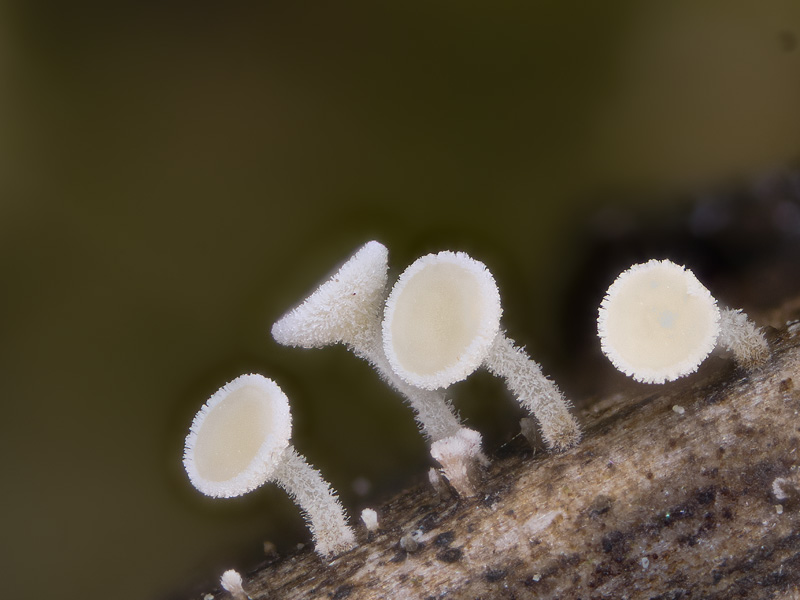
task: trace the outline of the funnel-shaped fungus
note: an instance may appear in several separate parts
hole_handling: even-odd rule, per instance
[[[354,532],[348,527],[345,513],[335,494],[316,469],[312,468],[290,443],[291,431],[291,417],[288,399],[277,384],[260,374],[241,375],[224,386],[211,397],[195,416],[186,439],[183,463],[192,484],[201,492],[212,497],[235,497],[251,491],[270,481],[274,481],[286,491],[299,506],[311,530],[317,552],[324,556],[340,553],[355,546]]]
[[[371,241],[358,250],[333,276],[318,287],[305,301],[278,320],[272,327],[273,338],[280,344],[308,348],[318,348],[338,343],[344,344],[357,356],[369,362],[386,382],[404,396],[415,413],[415,417],[422,432],[430,441],[434,442],[456,435],[464,428],[454,410],[442,393],[417,388],[398,377],[391,368],[385,355],[381,337],[381,318],[387,290],[388,250],[379,242]]]
[[[738,310],[720,309],[712,295],[697,279],[691,271],[668,260],[652,260],[634,265],[620,275],[609,288],[600,306],[598,318],[598,331],[602,350],[616,368],[638,381],[648,383],[663,383],[693,373],[718,344],[732,352],[736,360],[746,368],[753,368],[763,363],[769,355],[767,343],[761,332]]]
[[[494,375],[503,377],[521,405],[534,415],[540,423],[543,439],[550,449],[562,450],[576,444],[580,438],[580,428],[568,409],[569,404],[555,385],[543,375],[539,366],[509,340],[500,328],[501,307],[499,292],[493,277],[484,264],[463,253],[445,251],[420,257],[402,273],[387,299],[382,327],[384,350],[393,370],[405,381],[415,386],[430,390],[446,387],[467,377],[481,365],[487,367]]]

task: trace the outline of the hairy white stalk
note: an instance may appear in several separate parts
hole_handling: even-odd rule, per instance
[[[243,589],[241,575],[236,571],[231,569],[224,572],[220,579],[220,584],[223,589],[231,594],[235,600],[250,600],[250,598]]]
[[[348,525],[344,510],[337,496],[318,471],[310,466],[305,459],[290,445],[284,452],[273,475],[275,482],[287,492],[299,507],[311,531],[317,553],[327,557],[346,551],[355,546],[355,534]]]
[[[577,421],[569,411],[570,404],[555,384],[544,376],[539,365],[528,357],[524,350],[515,346],[513,342],[501,332],[497,336],[485,360],[485,365],[492,374],[504,378],[508,387],[516,397],[520,404],[538,420],[545,443],[549,449],[559,451],[572,447],[580,441],[581,431]]]
[[[736,309],[721,309],[720,314],[720,331],[718,341],[719,345],[732,352],[735,360],[746,369],[752,369],[763,365],[769,357],[770,353],[768,345],[761,329],[748,319],[746,314]]]
[[[380,338],[380,321],[377,315],[368,335],[364,335],[357,343],[345,342],[349,349],[357,356],[367,361],[387,384],[401,394],[414,412],[420,431],[431,443],[457,434],[463,427],[454,409],[443,392],[422,389],[408,384],[392,371]]]

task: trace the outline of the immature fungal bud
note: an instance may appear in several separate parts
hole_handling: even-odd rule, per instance
[[[481,439],[477,432],[467,429],[462,429],[457,435],[434,442],[431,447],[431,456],[441,464],[449,482],[460,495],[469,497],[475,495],[476,491],[474,485],[477,478],[475,471],[477,464],[485,460],[482,456],[480,445]]]
[[[598,329],[602,350],[616,368],[638,381],[648,383],[663,383],[693,373],[718,344],[732,351],[736,360],[746,368],[753,368],[763,363],[769,354],[766,341],[760,331],[738,310],[720,310],[711,294],[689,270],[668,260],[651,260],[646,263],[634,265],[620,275],[608,290],[599,310]]]
[[[318,348],[338,343],[344,344],[356,355],[370,363],[388,384],[402,394],[415,412],[415,417],[422,432],[432,443],[455,435],[463,428],[459,419],[443,393],[417,388],[398,377],[392,370],[385,355],[381,337],[381,318],[387,290],[388,250],[380,243],[372,240],[358,250],[331,278],[319,286],[305,301],[278,320],[272,327],[273,338],[280,344],[308,348]]]
[[[226,570],[220,578],[220,583],[223,589],[230,593],[235,600],[250,600],[250,598],[243,589],[241,576],[236,570]]]
[[[218,390],[196,414],[186,439],[183,463],[192,484],[201,492],[212,497],[235,497],[249,492],[269,481],[274,481],[286,491],[299,506],[308,524],[315,542],[315,550],[322,556],[334,555],[352,548],[355,544],[354,532],[348,527],[345,513],[335,494],[316,469],[312,468],[290,443],[291,431],[291,417],[288,399],[277,384],[260,374],[241,375]]]
[[[378,516],[376,511],[370,508],[362,509],[361,518],[365,526],[369,532],[373,532],[377,531],[379,527]]]
[[[413,385],[430,390],[446,387],[467,377],[482,365],[495,375],[503,377],[520,404],[536,417],[542,429],[542,437],[549,448],[557,450],[565,449],[577,443],[581,436],[578,424],[569,411],[569,404],[555,385],[543,375],[539,366],[509,340],[500,328],[501,307],[499,291],[493,277],[484,264],[464,254],[446,251],[421,257],[406,269],[395,284],[387,300],[382,327],[385,353],[394,371],[404,380]]]

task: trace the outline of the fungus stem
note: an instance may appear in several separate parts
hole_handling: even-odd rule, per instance
[[[733,309],[720,309],[720,329],[717,343],[732,352],[736,361],[746,369],[752,369],[762,365],[768,358],[770,353],[768,345],[761,329],[756,326],[741,310]]]
[[[392,369],[385,353],[381,337],[380,320],[376,318],[374,324],[370,329],[371,336],[364,336],[357,342],[346,342],[352,352],[372,365],[382,379],[402,395],[415,413],[415,418],[424,436],[432,443],[455,435],[462,429],[462,425],[452,406],[441,392],[421,389],[404,382]]]
[[[580,441],[581,433],[579,425],[569,411],[570,404],[555,384],[544,376],[539,365],[528,357],[524,350],[515,346],[513,342],[501,331],[495,339],[485,360],[485,365],[491,373],[505,379],[508,387],[517,398],[518,402],[531,413],[539,421],[544,441],[549,449],[559,451],[573,446]]]
[[[312,468],[293,446],[289,446],[283,453],[276,467],[274,481],[289,494],[301,510],[315,541],[315,548],[318,553],[326,557],[341,553],[355,546],[355,534],[347,524],[343,508],[334,492],[316,469]]]
[[[373,334],[371,338],[363,337],[360,345],[348,344],[353,353],[369,362],[384,380],[404,396],[415,414],[415,418],[423,434],[431,443],[431,455],[442,467],[443,473],[458,493],[464,496],[474,496],[478,464],[486,466],[490,463],[481,450],[481,435],[476,431],[463,427],[451,404],[446,399],[444,393],[415,387],[405,382],[393,371],[387,358],[381,336],[380,322],[376,320],[376,327],[371,330]]]

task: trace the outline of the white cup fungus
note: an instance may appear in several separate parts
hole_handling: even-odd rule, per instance
[[[200,492],[213,497],[233,497],[243,495],[272,480],[286,491],[299,506],[308,524],[315,542],[315,549],[322,556],[337,554],[354,547],[355,537],[347,522],[345,513],[336,495],[317,470],[311,467],[290,443],[291,431],[291,416],[288,399],[278,385],[270,379],[257,374],[241,375],[219,389],[196,414],[186,439],[183,463],[190,481]]]
[[[464,379],[482,365],[495,375],[503,377],[521,405],[536,417],[542,429],[542,436],[549,449],[561,450],[576,444],[580,438],[580,428],[569,410],[569,404],[555,385],[542,374],[540,367],[510,340],[500,328],[501,308],[499,291],[493,277],[484,264],[461,252],[446,251],[420,257],[402,273],[388,297],[382,324],[384,351],[394,372],[405,381],[415,386],[431,390],[443,388]]]
[[[767,343],[759,329],[754,326],[740,310],[719,309],[717,302],[691,271],[668,260],[652,260],[634,265],[622,273],[609,288],[600,306],[598,317],[598,332],[603,352],[619,370],[638,381],[648,383],[664,383],[695,372],[708,355],[719,345],[731,351],[738,362],[749,369],[762,364],[769,354]]]
[[[387,290],[388,252],[385,246],[372,240],[359,249],[335,274],[322,284],[298,306],[281,317],[272,327],[273,338],[280,344],[308,348],[319,348],[338,343],[344,344],[357,356],[369,362],[386,382],[403,395],[415,413],[415,417],[424,436],[432,443],[455,436],[465,428],[443,393],[419,388],[397,376],[390,366],[385,354],[381,336],[381,321]],[[464,460],[485,462],[479,443],[472,448],[473,454]]]

